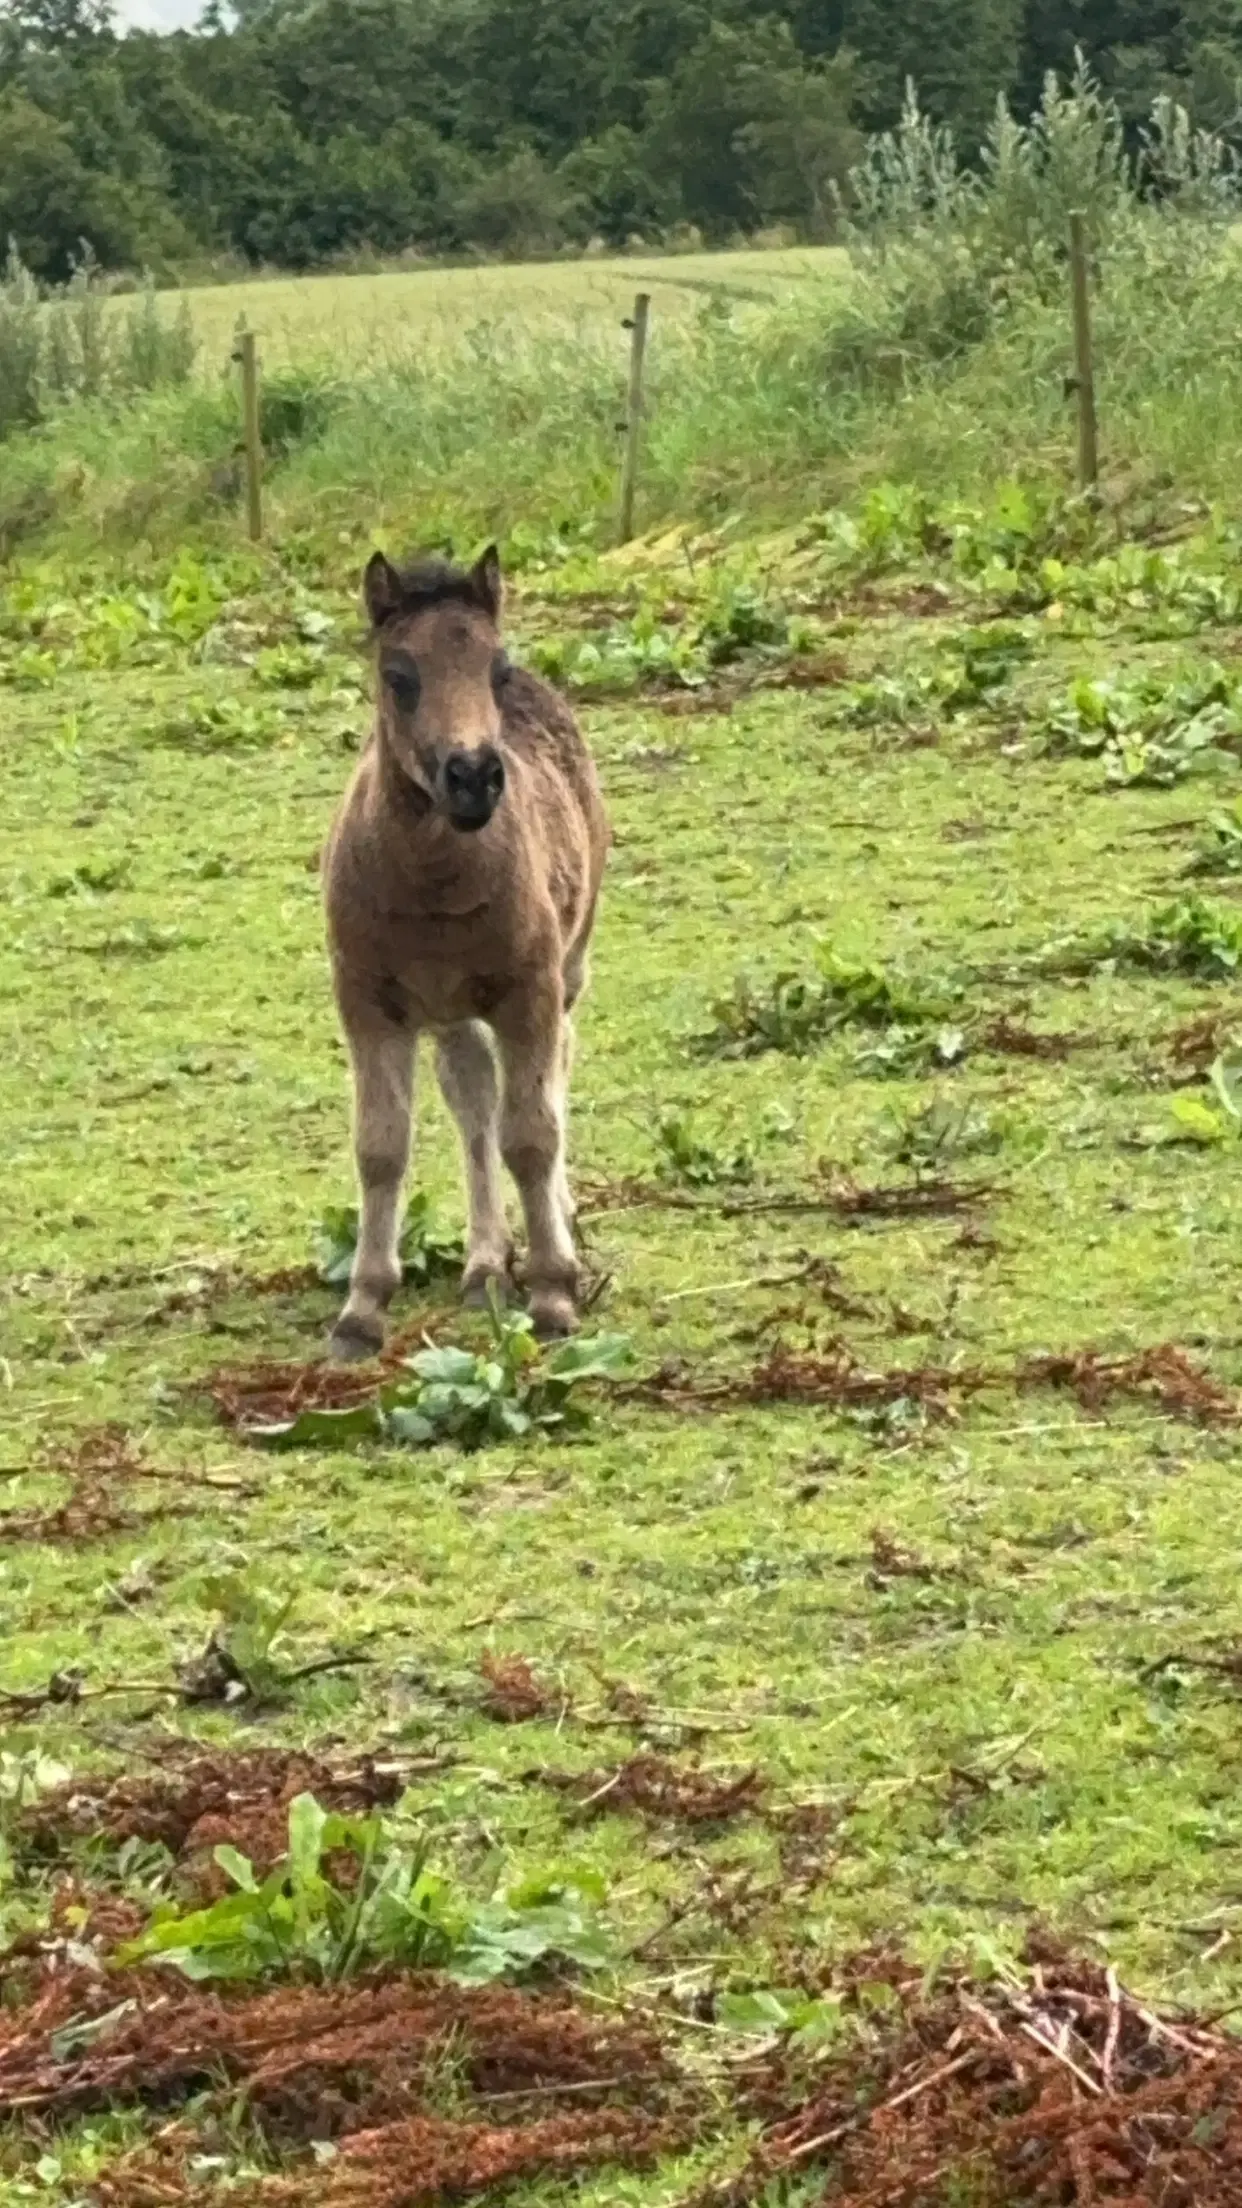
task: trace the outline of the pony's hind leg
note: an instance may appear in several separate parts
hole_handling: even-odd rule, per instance
[[[498,1130],[500,1103],[496,1060],[488,1033],[479,1022],[471,1022],[446,1030],[438,1040],[437,1070],[442,1092],[461,1134],[468,1205],[468,1234],[462,1293],[467,1304],[484,1304],[491,1284],[503,1295],[510,1267],[512,1245],[504,1210]]]
[[[575,1053],[575,1030],[572,1013],[587,983],[587,955],[585,941],[572,949],[566,961],[563,978],[563,1015],[561,1034],[559,1115],[561,1127],[561,1140],[557,1192],[567,1231],[572,1239],[575,1232],[577,1208],[569,1179],[566,1140],[569,1096]]]
[[[495,1018],[504,1071],[501,1141],[504,1159],[518,1187],[526,1221],[529,1250],[527,1271],[531,1313],[537,1333],[549,1337],[575,1331],[579,1271],[568,1217],[564,1151],[565,1079],[564,1024],[559,989],[533,989],[519,1000],[507,999]]]
[[[384,1343],[384,1311],[403,1277],[399,1250],[401,1197],[410,1148],[416,1033],[388,1024],[381,1028],[370,1024],[346,1026],[354,1073],[354,1137],[360,1196],[360,1223],[347,1300],[331,1337],[330,1351],[340,1361],[356,1361],[378,1353]]]
[[[556,1194],[567,1233],[574,1239],[577,1208],[569,1180],[566,1142],[569,1092],[573,1064],[575,1036],[572,1022],[567,1014],[562,1024],[558,1110],[561,1137],[556,1185]]]

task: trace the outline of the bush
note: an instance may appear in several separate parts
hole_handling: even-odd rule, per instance
[[[984,341],[1007,317],[1064,299],[1066,243],[1071,212],[1082,211],[1102,274],[1175,222],[1179,254],[1189,244],[1194,262],[1219,243],[1213,224],[1231,219],[1239,201],[1236,160],[1221,140],[1192,129],[1186,113],[1165,96],[1156,101],[1136,159],[1126,152],[1122,121],[1080,57],[1068,90],[1049,75],[1039,108],[1026,125],[1016,121],[1002,97],[975,168],[962,167],[951,133],[923,115],[911,84],[898,128],[874,138],[838,198],[856,276],[849,312],[831,334],[830,372],[889,376],[895,364],[903,370],[958,357]]]
[[[261,379],[259,403],[260,435],[267,456],[277,461],[296,448],[319,438],[325,431],[335,411],[349,398],[348,388],[324,366],[316,364],[293,364],[266,371]]]
[[[163,386],[183,385],[190,376],[197,349],[187,302],[170,323],[163,318],[150,278],[124,314],[110,304],[110,290],[86,247],[67,285],[43,294],[11,242],[0,283],[0,437],[38,424],[73,400],[128,399]]]
[[[43,355],[43,336],[37,283],[21,262],[14,245],[10,244],[0,287],[0,438],[18,427],[31,425],[39,419],[41,408],[40,372]]]

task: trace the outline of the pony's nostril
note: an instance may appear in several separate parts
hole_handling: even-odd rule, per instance
[[[499,753],[490,745],[471,751],[460,749],[449,753],[444,762],[443,775],[445,793],[450,801],[465,805],[494,804],[503,792],[505,781],[504,765]]]

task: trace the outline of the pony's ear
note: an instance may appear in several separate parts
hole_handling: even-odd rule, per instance
[[[493,542],[484,551],[471,570],[470,581],[477,600],[494,622],[499,622],[503,601],[503,583],[498,547]]]
[[[382,552],[376,551],[370,559],[364,572],[363,589],[365,606],[373,628],[378,629],[401,607],[402,591],[400,576]]]

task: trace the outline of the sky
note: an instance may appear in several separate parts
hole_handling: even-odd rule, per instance
[[[115,16],[119,28],[131,27],[164,30],[193,25],[202,11],[203,0],[117,0]]]

